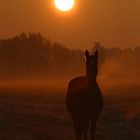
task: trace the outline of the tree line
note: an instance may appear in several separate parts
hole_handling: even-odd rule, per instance
[[[60,44],[56,42],[51,42],[49,38],[48,40],[39,33],[31,33],[25,34],[27,33],[23,33],[19,35],[12,38],[11,38],[0,40],[0,73],[3,74],[22,74],[26,73],[30,74],[49,73],[67,73],[71,71],[77,71],[77,66],[75,65],[79,64],[81,68],[82,67],[83,59],[80,58],[82,58],[82,54],[80,50],[71,50]]]
[[[11,38],[5,39],[1,39],[0,42],[0,75],[5,74],[59,74],[61,75],[73,73],[82,73],[85,69],[85,62],[84,53],[82,50],[76,49],[70,49],[59,43],[55,42],[53,42],[49,39],[47,39],[39,33],[22,33],[19,35]],[[122,48],[106,48],[102,46],[98,43],[96,42],[94,48],[93,46],[93,50],[94,50],[96,46],[99,51],[99,60],[100,72],[103,73],[139,73],[140,68],[139,64],[140,56],[140,47],[136,47],[132,49],[130,48],[120,49]]]

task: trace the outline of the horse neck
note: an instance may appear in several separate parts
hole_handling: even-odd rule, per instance
[[[98,84],[97,83],[96,75],[91,81],[88,74],[86,74],[85,76],[87,83],[88,81],[88,86],[90,87],[94,87]]]

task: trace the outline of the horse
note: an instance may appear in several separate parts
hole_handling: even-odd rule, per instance
[[[100,89],[97,82],[98,64],[98,50],[93,54],[95,55],[90,55],[88,50],[85,51],[86,61],[86,72],[85,76],[80,76],[73,79],[69,81],[68,88],[66,98],[66,103],[68,112],[70,113],[73,121],[76,136],[76,140],[87,140],[88,136],[88,131],[90,127],[90,140],[94,140],[95,136],[96,128],[96,123],[100,113],[103,107],[103,97]]]

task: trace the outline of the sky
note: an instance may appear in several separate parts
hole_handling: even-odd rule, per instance
[[[92,47],[95,41],[100,42],[103,46],[108,47],[131,47],[140,46],[140,0],[76,0],[76,4],[74,8],[69,12],[65,13],[59,11],[55,8],[53,0],[0,0],[0,38],[5,38],[14,36],[23,32],[39,32],[47,38],[51,39],[52,41],[56,41],[70,48],[78,48],[83,49]]]

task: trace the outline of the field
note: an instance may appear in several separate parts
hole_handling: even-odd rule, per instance
[[[3,85],[1,83],[0,92],[0,140],[74,140],[74,134],[72,122],[70,116],[67,111],[65,103],[66,89],[66,83],[61,83],[57,82],[55,90],[52,85],[47,86],[40,83],[41,86],[36,86],[40,84],[30,84],[33,82],[29,82],[24,81],[24,84],[17,81],[10,81],[9,84],[11,86],[7,86],[6,82],[2,81]],[[98,122],[97,127],[96,140],[140,140],[140,86],[134,87],[107,87],[102,89],[103,94],[104,98],[104,107]],[[59,89],[59,85],[64,85],[62,86]]]

